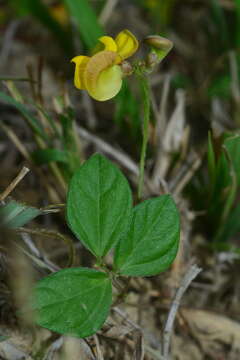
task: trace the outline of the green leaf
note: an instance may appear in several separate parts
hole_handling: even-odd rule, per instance
[[[119,169],[104,157],[99,154],[95,154],[78,169],[72,178],[70,182],[67,200],[67,216],[68,224],[73,232],[96,257],[103,257],[119,240],[122,235],[126,230],[129,224],[131,211],[132,201],[131,191],[128,182]]]
[[[97,17],[94,11],[90,5],[88,0],[63,0],[66,5],[77,26],[79,32],[84,42],[88,49],[92,49],[96,45],[98,38],[104,35],[104,31],[98,22]]]
[[[34,292],[34,310],[36,310],[37,323],[41,326],[62,334],[66,334],[78,337],[87,337],[97,332],[101,327],[105,321],[108,315],[112,299],[111,282],[108,276],[104,273],[92,269],[82,268],[71,268],[62,270],[47,277],[39,281]]]
[[[229,98],[231,94],[230,85],[231,87],[231,79],[229,75],[221,74],[223,75],[218,75],[218,77],[214,78],[208,89],[208,96],[210,97],[214,97]]]
[[[48,138],[44,132],[40,123],[27,109],[25,106],[11,97],[2,92],[0,92],[0,99],[2,100],[8,104],[14,106],[24,117],[27,121],[29,125],[35,133],[45,140],[48,140]]]
[[[218,235],[218,237],[214,240],[217,242],[226,242],[230,238],[240,232],[240,204],[239,204],[231,211],[228,217],[222,227],[221,231]]]
[[[67,152],[52,148],[47,148],[49,149],[39,149],[33,152],[32,155],[33,160],[39,165],[44,164],[46,164],[50,162],[59,162],[66,163],[68,158],[66,153]]]
[[[173,261],[177,252],[179,240],[179,214],[174,202],[170,195],[162,195],[162,196],[144,201],[139,205],[134,208],[132,220],[128,232],[120,242],[116,248],[114,259],[115,268],[121,275],[138,276],[148,276],[155,275],[167,269]]]
[[[69,107],[64,114],[60,114],[60,116],[59,117],[62,129],[62,144],[68,156],[68,162],[69,176],[70,178],[79,166],[81,162],[80,159],[80,154],[81,152],[79,147],[77,143],[76,131],[75,126],[75,114],[72,108]]]
[[[222,51],[222,47],[227,48],[229,44],[229,37],[228,26],[226,22],[226,17],[223,8],[219,2],[218,0],[211,0],[210,3],[211,13],[211,17],[217,28],[216,31],[219,41],[218,41],[220,46]]]
[[[239,136],[238,134],[231,137],[228,137],[224,142],[224,144],[226,148],[227,149],[232,161],[234,170],[235,171],[238,185],[240,185],[240,134]]]
[[[36,208],[28,206],[24,204],[19,203],[13,200],[11,200],[11,201],[4,205],[0,207],[0,225],[2,225],[8,228],[14,229],[22,226],[26,224],[32,220],[36,217],[42,214],[42,211]]]
[[[238,185],[240,185],[240,135],[229,134],[225,134],[225,139],[222,145],[222,150],[221,155],[217,163],[216,172],[216,178],[215,195],[217,198],[222,191],[226,192],[226,188],[232,184],[231,166],[235,174]]]

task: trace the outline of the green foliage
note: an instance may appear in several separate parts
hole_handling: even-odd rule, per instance
[[[100,257],[105,256],[109,250],[117,243],[125,230],[128,226],[130,216],[132,201],[131,192],[126,179],[118,169],[106,159],[97,153],[89,159],[74,175],[70,183],[69,187],[67,203],[67,212],[68,224],[73,232],[95,256]]]
[[[178,1],[179,0],[168,0],[162,1],[156,0],[152,1],[146,0],[141,0],[141,4],[148,10],[149,10],[151,14],[151,18],[158,30],[162,32],[166,31],[167,27],[174,21],[173,13],[174,15],[174,9]],[[135,0],[136,4],[139,5],[139,0]]]
[[[88,0],[63,0],[76,24],[80,35],[85,44],[88,49],[92,49],[96,45],[98,38],[104,34],[104,32],[102,28],[98,22],[97,17],[95,13],[90,5]]]
[[[218,235],[216,239],[218,243],[221,243],[226,241],[239,232],[240,232],[240,204],[237,204],[232,210],[227,218],[225,223]]]
[[[44,140],[48,141],[48,137],[44,131],[42,126],[39,120],[32,115],[27,109],[26,106],[21,103],[17,101],[13,98],[9,96],[2,92],[0,92],[0,99],[4,101],[6,103],[15,107],[23,116],[26,120],[30,127],[33,131],[36,134]]]
[[[32,157],[36,164],[40,165],[49,163],[50,162],[56,162],[67,163],[67,156],[66,152],[57,149],[51,148],[47,148],[49,149],[41,149],[37,150],[32,153]]]
[[[36,311],[37,323],[53,331],[80,337],[85,337],[94,334],[103,324],[109,312],[112,299],[111,284],[115,285],[117,276],[148,276],[157,274],[167,269],[171,264],[176,256],[179,239],[179,215],[173,200],[170,195],[165,195],[146,201],[132,209],[132,200],[129,186],[123,174],[109,161],[99,154],[95,154],[76,171],[70,182],[67,200],[67,217],[70,228],[81,241],[92,253],[97,259],[97,265],[101,271],[83,268],[71,268],[62,270],[39,281],[35,289],[33,307]],[[114,247],[116,248],[114,259],[114,270],[110,270],[104,262],[104,256]]]
[[[77,144],[76,136],[75,121],[75,114],[71,108],[67,108],[64,113],[60,114],[61,132],[61,136],[62,146],[66,154],[67,160],[67,167],[66,163],[62,169],[66,174],[69,181],[74,172],[80,164],[80,150]]]
[[[83,268],[71,268],[62,270],[47,277],[39,281],[35,290],[35,297],[37,300],[34,305],[34,310],[36,310],[38,324],[51,330],[60,333],[80,337],[86,337],[93,334],[102,326],[108,315],[112,298],[111,286],[111,282],[109,278],[105,273],[91,269]]]
[[[229,98],[231,93],[231,79],[229,74],[221,74],[223,75],[219,75],[213,79],[208,89],[208,96],[210,97],[214,97]]]
[[[184,74],[180,73],[176,73],[173,77],[171,83],[175,88],[182,88],[184,89],[192,87],[193,85],[192,79]]]
[[[235,44],[238,49],[240,46],[240,0],[234,0],[236,9],[236,16],[237,20],[236,23],[237,23],[235,34]]]
[[[235,235],[240,229],[240,222],[236,220],[239,216],[239,206],[236,202],[237,195],[240,189],[240,135],[226,134],[223,141],[220,155],[218,156],[214,149],[214,145],[209,134],[208,153],[208,163],[209,183],[205,185],[206,193],[202,195],[208,199],[207,212],[208,219],[215,225],[215,241],[225,241],[229,239],[229,237]]]
[[[116,123],[122,126],[125,119],[129,124],[130,126],[130,130],[135,138],[139,133],[141,127],[141,123],[139,119],[141,118],[140,113],[139,104],[137,100],[132,93],[126,80],[123,79],[123,83],[121,91],[118,94],[115,98],[115,101],[116,107],[114,115],[114,119]]]
[[[226,148],[228,152],[232,163],[233,169],[236,175],[237,185],[240,186],[240,135],[236,134],[237,135],[230,136],[224,141],[224,145]]]
[[[226,18],[222,7],[218,0],[210,0],[211,16],[212,19],[217,29],[217,34],[220,40],[220,42],[218,41],[222,47],[227,48],[229,44],[229,36],[228,29],[226,21]]]
[[[77,138],[75,132],[75,119],[73,110],[70,108],[62,108],[62,113],[58,115],[60,121],[56,123],[56,119],[36,103],[30,104],[35,107],[35,113],[40,112],[42,116],[37,116],[30,111],[29,110],[27,105],[0,91],[0,98],[6,103],[16,108],[24,118],[32,131],[38,148],[31,153],[31,158],[35,164],[40,165],[49,164],[50,171],[52,163],[56,163],[59,168],[59,171],[67,183],[80,163],[80,150],[77,142]],[[59,148],[55,148],[57,143]],[[52,175],[56,176],[56,172]]]
[[[123,275],[134,276],[151,276],[159,273],[167,269],[173,261],[177,253],[179,234],[179,218],[177,210],[173,200],[170,195],[163,195],[157,198],[146,200],[134,208],[131,224],[126,235],[124,236],[124,240],[119,243],[116,249],[114,259],[116,271]]]
[[[3,226],[11,229],[15,229],[19,227],[23,226],[38,216],[42,214],[42,211],[36,208],[28,206],[24,204],[12,200],[0,207],[0,226]]]

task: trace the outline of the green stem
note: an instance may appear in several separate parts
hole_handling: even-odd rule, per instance
[[[144,117],[143,120],[143,137],[142,144],[140,161],[139,170],[138,193],[138,196],[139,200],[142,196],[142,193],[144,181],[144,176],[145,162],[146,156],[147,146],[149,135],[149,130],[150,108],[150,91],[148,79],[143,75],[139,75],[139,79],[141,87],[142,92],[143,104]]]

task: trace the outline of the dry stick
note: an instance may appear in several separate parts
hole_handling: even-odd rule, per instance
[[[190,180],[193,176],[197,169],[200,167],[202,160],[199,156],[193,163],[190,168],[185,174],[183,177],[177,185],[173,192],[175,196],[178,195]]]
[[[69,250],[69,258],[68,262],[67,267],[71,267],[73,264],[75,260],[75,248],[71,239],[66,236],[62,235],[62,234],[55,231],[42,229],[30,229],[22,227],[16,229],[16,232],[29,234],[43,236],[53,238],[58,238],[62,240],[68,246]]]
[[[100,138],[93,134],[92,134],[81,126],[76,126],[76,130],[79,137],[92,143],[99,149],[104,153],[110,156],[119,162],[121,166],[127,169],[132,175],[132,179],[137,185],[137,182],[139,174],[139,169],[136,163],[124,152],[115,148]],[[154,193],[156,192],[154,187],[149,178],[145,175],[145,184],[150,193]]]
[[[4,200],[15,188],[18,184],[25,176],[30,170],[26,167],[23,167],[19,173],[16,177],[8,186],[3,192],[4,193],[0,194],[0,202]]]
[[[230,68],[231,78],[231,89],[233,97],[236,102],[239,102],[240,96],[240,87],[238,75],[238,68],[237,57],[235,51],[230,51],[228,55],[229,55]]]
[[[142,136],[142,143],[140,155],[139,171],[138,188],[138,199],[141,199],[143,195],[145,175],[145,169],[146,161],[147,149],[149,138],[149,130],[150,114],[151,106],[150,91],[150,87],[149,82],[146,76],[139,74],[138,79],[139,77],[139,83],[141,87],[142,96],[143,102],[143,113]]]
[[[38,266],[41,268],[44,268],[52,272],[55,272],[60,270],[60,268],[56,265],[51,262],[45,257],[42,254],[36,255],[31,254],[27,251],[15,241],[14,243],[15,243],[16,248],[17,248],[28,257]],[[20,234],[22,238],[22,236],[24,234]]]
[[[115,306],[111,309],[116,313],[121,317],[122,317],[124,321],[130,325],[131,325],[132,329],[129,330],[131,331],[135,330],[139,331],[140,334],[147,335],[147,333],[138,325],[133,321],[132,321],[127,313],[118,308],[118,307]],[[146,351],[147,352],[154,358],[158,360],[165,360],[160,353],[156,351],[158,350],[153,350],[149,345],[145,344],[144,347]]]
[[[5,132],[9,138],[13,143],[26,160],[33,166],[35,167],[35,170],[39,176],[42,182],[47,189],[49,195],[53,202],[60,202],[60,199],[58,194],[54,188],[49,184],[47,180],[42,173],[39,168],[36,167],[33,163],[30,154],[26,148],[12,130],[12,129],[7,126],[3,124],[0,124],[0,126]]]
[[[168,360],[169,356],[170,339],[172,334],[174,321],[182,298],[185,292],[189,286],[190,284],[202,270],[201,268],[197,267],[197,265],[192,265],[188,270],[184,276],[181,282],[180,286],[176,292],[175,297],[172,303],[168,316],[165,327],[163,333],[163,339],[162,354],[165,360]]]
[[[96,346],[97,360],[104,360],[104,359],[100,346],[99,340],[97,335],[96,334],[94,335],[93,336]]]
[[[120,151],[116,149],[95,135],[92,134],[85,129],[79,126],[78,125],[77,130],[77,131],[80,137],[85,139],[86,140],[91,142],[105,153],[111,156],[117,160],[120,164],[126,168],[135,175],[138,176],[139,172],[139,170],[137,164],[126,154],[122,151]]]
[[[125,321],[135,329],[141,332],[142,334],[142,328],[130,319],[128,314],[123,311],[117,307],[116,306],[112,308],[112,310],[125,320]]]
[[[92,129],[92,130],[96,128],[97,120],[97,118],[94,109],[92,100],[89,95],[85,92],[83,92],[82,97],[83,105],[86,112],[88,124],[90,129]]]
[[[136,343],[136,347],[134,351],[134,355],[133,359],[136,360],[143,360],[144,358],[144,348],[143,335],[140,333],[138,333],[137,341]]]
[[[13,47],[13,41],[18,29],[19,25],[21,24],[22,20],[12,20],[6,30],[2,40],[2,48],[0,52],[0,61],[1,65],[5,63],[7,63],[8,58]]]
[[[28,160],[30,163],[31,161],[31,157],[27,149],[21,142],[14,132],[13,133],[12,129],[7,126],[3,124],[0,124],[1,129],[2,128],[9,138],[13,143],[26,160]]]
[[[155,185],[157,185],[160,178],[163,178],[163,174],[161,174],[161,169],[162,155],[163,155],[162,150],[162,138],[164,135],[166,125],[167,117],[167,102],[170,89],[170,83],[171,77],[172,76],[168,75],[165,80],[163,86],[162,95],[160,103],[160,105],[156,119],[156,149],[157,149],[154,169],[153,172],[152,180]]]
[[[107,0],[107,1],[99,17],[99,21],[101,25],[106,25],[106,24],[110,18],[118,2],[118,0]]]
[[[151,354],[151,357],[157,360],[165,360],[163,356],[159,354],[160,353],[156,350],[147,345],[145,345],[145,350],[150,356]]]

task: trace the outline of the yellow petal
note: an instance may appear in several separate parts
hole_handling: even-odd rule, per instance
[[[117,45],[117,51],[120,56],[123,60],[131,56],[137,51],[138,47],[138,41],[134,35],[128,30],[124,30],[120,32],[115,39],[115,41]]]
[[[104,48],[103,50],[115,52],[117,52],[117,45],[113,38],[109,36],[103,36],[98,39],[103,45],[104,43]]]
[[[73,62],[74,62],[76,66],[75,67],[74,81],[74,85],[79,89],[86,89],[85,86],[83,76],[86,66],[90,59],[90,57],[86,56],[76,56],[70,61]]]
[[[98,39],[98,43],[97,44],[91,52],[91,55],[94,55],[99,52],[102,51],[106,50],[107,51],[111,51],[116,52],[117,50],[117,46],[113,38],[109,36],[103,36]]]
[[[112,98],[120,91],[122,84],[122,72],[120,66],[114,64],[117,56],[116,52],[106,51],[101,51],[92,57],[87,64],[84,74],[84,81],[86,88],[90,95],[95,99],[99,101],[104,101],[108,100]]]

